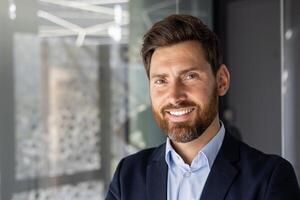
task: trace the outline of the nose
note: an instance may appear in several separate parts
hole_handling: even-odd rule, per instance
[[[168,99],[170,104],[176,105],[180,104],[180,102],[184,101],[188,98],[187,97],[184,85],[179,81],[177,81],[172,84],[170,84],[169,89]]]

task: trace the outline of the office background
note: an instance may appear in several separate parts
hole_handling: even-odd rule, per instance
[[[144,148],[158,145],[164,141],[164,135],[157,127],[152,117],[148,93],[147,79],[139,53],[143,34],[156,21],[170,14],[179,13],[191,14],[201,18],[220,36],[224,51],[224,61],[231,71],[232,84],[229,93],[221,102],[221,116],[233,133],[247,143],[267,153],[282,155],[292,163],[299,177],[300,169],[299,123],[300,115],[300,92],[299,88],[300,62],[300,20],[299,16],[300,2],[295,0],[158,0],[0,0],[0,184],[0,200],[41,200],[46,199],[99,200],[103,199],[115,168],[121,158]]]

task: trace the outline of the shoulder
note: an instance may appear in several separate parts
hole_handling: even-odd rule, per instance
[[[243,172],[251,175],[266,176],[271,176],[274,171],[283,168],[290,169],[288,170],[293,172],[293,168],[291,164],[286,160],[280,156],[271,154],[267,154],[254,148],[243,142],[235,139],[229,134],[227,134],[224,139],[223,146],[220,151],[222,155],[221,157],[232,161],[237,164],[237,167]]]
[[[264,195],[265,199],[300,199],[300,192],[299,187],[294,169],[291,163],[285,159],[278,155],[266,154],[258,150],[253,148],[246,144],[241,142],[240,145],[240,167],[241,173],[252,180],[256,180],[262,190],[264,187]]]
[[[263,166],[266,165],[270,167],[274,167],[279,164],[288,165],[290,165],[290,163],[279,155],[271,154],[267,154],[259,150],[254,148],[243,142],[239,141],[240,145],[240,157],[241,161],[248,162],[252,163],[259,166]]]
[[[296,175],[293,166],[289,162],[280,156],[264,153],[248,145],[227,135],[224,141],[224,145],[222,151],[222,159],[229,160],[237,171],[238,175],[235,179],[234,187],[232,187],[234,192],[230,195],[235,195],[241,192],[250,196],[254,194],[258,195],[256,199],[293,199],[300,196]],[[224,164],[224,162],[219,162],[219,164]]]
[[[252,177],[264,177],[265,181],[269,182],[280,181],[284,180],[295,183],[297,185],[296,175],[293,167],[290,162],[278,155],[271,154],[267,154],[260,151],[238,140],[239,146],[240,158],[239,165],[242,172],[250,173]]]

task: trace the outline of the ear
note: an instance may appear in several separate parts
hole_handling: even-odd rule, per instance
[[[219,97],[220,96],[224,96],[227,92],[229,88],[230,84],[230,74],[226,66],[227,65],[222,64],[218,70],[216,76],[216,80],[218,92]]]

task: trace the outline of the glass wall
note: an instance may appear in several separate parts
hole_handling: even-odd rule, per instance
[[[3,200],[81,199],[103,199],[115,168],[121,158],[144,148],[157,145],[164,141],[164,136],[159,130],[153,120],[149,100],[147,79],[139,53],[143,34],[155,21],[173,13],[183,13],[192,14],[201,18],[212,28],[212,0],[167,0],[163,1],[125,0],[0,0],[0,87],[1,91],[0,106],[0,156],[1,176],[0,195]]]
[[[298,131],[300,128],[299,120],[300,116],[300,92],[299,88],[300,82],[299,78],[300,70],[299,68],[300,60],[299,54],[300,50],[300,17],[299,19],[300,2],[296,0],[286,0],[282,2],[282,8],[281,12],[282,16],[282,76],[282,153],[284,157],[291,161],[295,168],[298,176],[298,180],[300,180],[300,147],[298,143],[300,141],[300,137]]]

